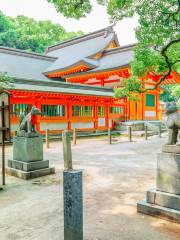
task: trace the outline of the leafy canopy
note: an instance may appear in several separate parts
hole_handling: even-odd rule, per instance
[[[164,102],[168,102],[177,101],[177,97],[175,96],[173,96],[174,89],[178,86],[170,85],[166,85],[162,87],[163,92],[164,93],[160,94],[160,100]]]
[[[90,1],[91,0],[46,0],[49,2],[54,4],[56,8],[57,11],[62,13],[65,17],[69,17],[77,19],[81,18],[86,16],[86,14],[90,13],[92,9],[92,5]]]
[[[14,81],[13,78],[10,77],[5,73],[0,72],[0,90],[8,89],[12,87]]]
[[[178,86],[173,86],[171,95],[176,99],[180,99],[180,85],[176,85]]]
[[[34,52],[43,53],[45,49],[49,46],[75,37],[84,34],[81,31],[77,32],[67,32],[62,26],[58,24],[54,24],[50,21],[36,21],[33,19],[23,16],[19,16],[15,18],[11,18],[6,16],[0,11],[0,45],[16,48],[23,50],[33,51]]]
[[[134,54],[134,59],[131,64],[131,77],[124,82],[124,87],[116,90],[115,95],[120,96],[126,95],[126,96],[134,98],[136,94],[148,91],[148,89],[143,86],[140,80],[141,78],[145,78],[147,73],[153,76],[160,76],[159,80],[156,84],[155,89],[174,71],[178,76],[180,73],[180,0],[97,0],[98,3],[106,6],[109,15],[112,22],[116,23],[122,19],[138,15],[139,21],[139,25],[135,30],[137,41],[137,45]],[[65,0],[47,0],[54,4],[58,12],[61,12],[64,16],[78,19],[85,16],[92,10],[92,4],[90,0]]]

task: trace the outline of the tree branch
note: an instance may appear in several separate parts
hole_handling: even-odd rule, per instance
[[[162,76],[160,78],[153,88],[140,89],[139,92],[140,93],[144,93],[150,90],[152,91],[153,90],[157,89],[158,86],[171,74],[172,68],[172,64],[170,62],[166,53],[169,48],[174,44],[180,42],[180,38],[173,40],[168,43],[161,51],[161,54],[164,58],[166,62],[168,69],[168,71]],[[175,61],[177,62],[177,61],[179,62],[180,60]]]
[[[175,62],[171,63],[171,66],[175,65],[176,63],[180,62],[180,59],[176,60]]]

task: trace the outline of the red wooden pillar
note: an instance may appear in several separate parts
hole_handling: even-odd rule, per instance
[[[93,105],[94,113],[94,128],[97,129],[98,127],[98,107],[96,102],[94,106]]]
[[[128,115],[128,109],[127,102],[127,98],[125,98],[124,101],[124,121],[127,121]]]
[[[141,112],[141,119],[144,120],[145,116],[145,95],[143,92],[141,95],[141,109],[142,107]],[[145,87],[145,79],[143,78],[141,78],[142,86],[143,90]]]
[[[105,105],[105,117],[106,127],[108,130],[109,126],[109,106],[110,104],[109,103]]]
[[[127,114],[126,121],[129,121],[130,119],[130,101],[126,98]]]
[[[35,105],[41,112],[42,110],[42,106],[41,99],[36,99]],[[37,122],[36,127],[37,131],[40,131],[40,120],[41,116],[38,116],[37,118]]]
[[[104,78],[102,78],[101,81],[101,86],[105,87],[104,86],[105,84],[104,83]]]
[[[156,102],[155,100],[156,108],[156,118],[158,121],[159,117],[158,115],[159,107],[159,100],[158,91],[156,91],[155,96]]]
[[[145,94],[142,94],[142,120],[144,120],[145,116]]]
[[[71,126],[72,112],[72,103],[73,102],[69,101],[66,106],[67,114],[66,112],[68,127],[67,126],[68,130],[71,130]]]

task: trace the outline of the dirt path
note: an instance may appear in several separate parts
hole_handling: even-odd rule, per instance
[[[165,138],[160,139],[155,136],[146,141],[139,139],[132,143],[124,142],[108,145],[106,138],[92,139],[83,139],[78,141],[78,145],[73,147],[73,159],[75,168],[84,170],[84,240],[173,240],[180,239],[180,225],[159,219],[137,213],[136,208],[136,203],[145,197],[145,193],[148,188],[155,186],[156,153],[160,151],[161,146],[164,142]],[[0,240],[63,240],[63,215],[62,182],[63,159],[62,158],[62,144],[58,142],[51,144],[51,148],[45,151],[45,159],[49,159],[52,165],[56,167],[56,174],[28,181],[24,181],[13,177],[7,177],[7,186],[5,190],[0,192]],[[7,157],[11,158],[12,152],[12,148],[8,146],[7,153]]]

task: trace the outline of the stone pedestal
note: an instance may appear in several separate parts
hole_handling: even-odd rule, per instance
[[[180,223],[180,147],[178,146],[164,145],[162,153],[158,154],[157,163],[156,189],[152,189],[148,191],[147,190],[146,199],[142,201],[137,204],[137,210],[142,213],[164,218]]]
[[[40,136],[34,135],[36,136],[25,136],[27,137],[21,136],[23,137],[19,136],[13,138],[13,160],[8,160],[8,166],[6,169],[6,173],[10,175],[24,179],[28,179],[43,176],[49,174],[55,173],[55,169],[53,167],[49,167],[49,161],[47,160],[43,160],[43,142]]]

